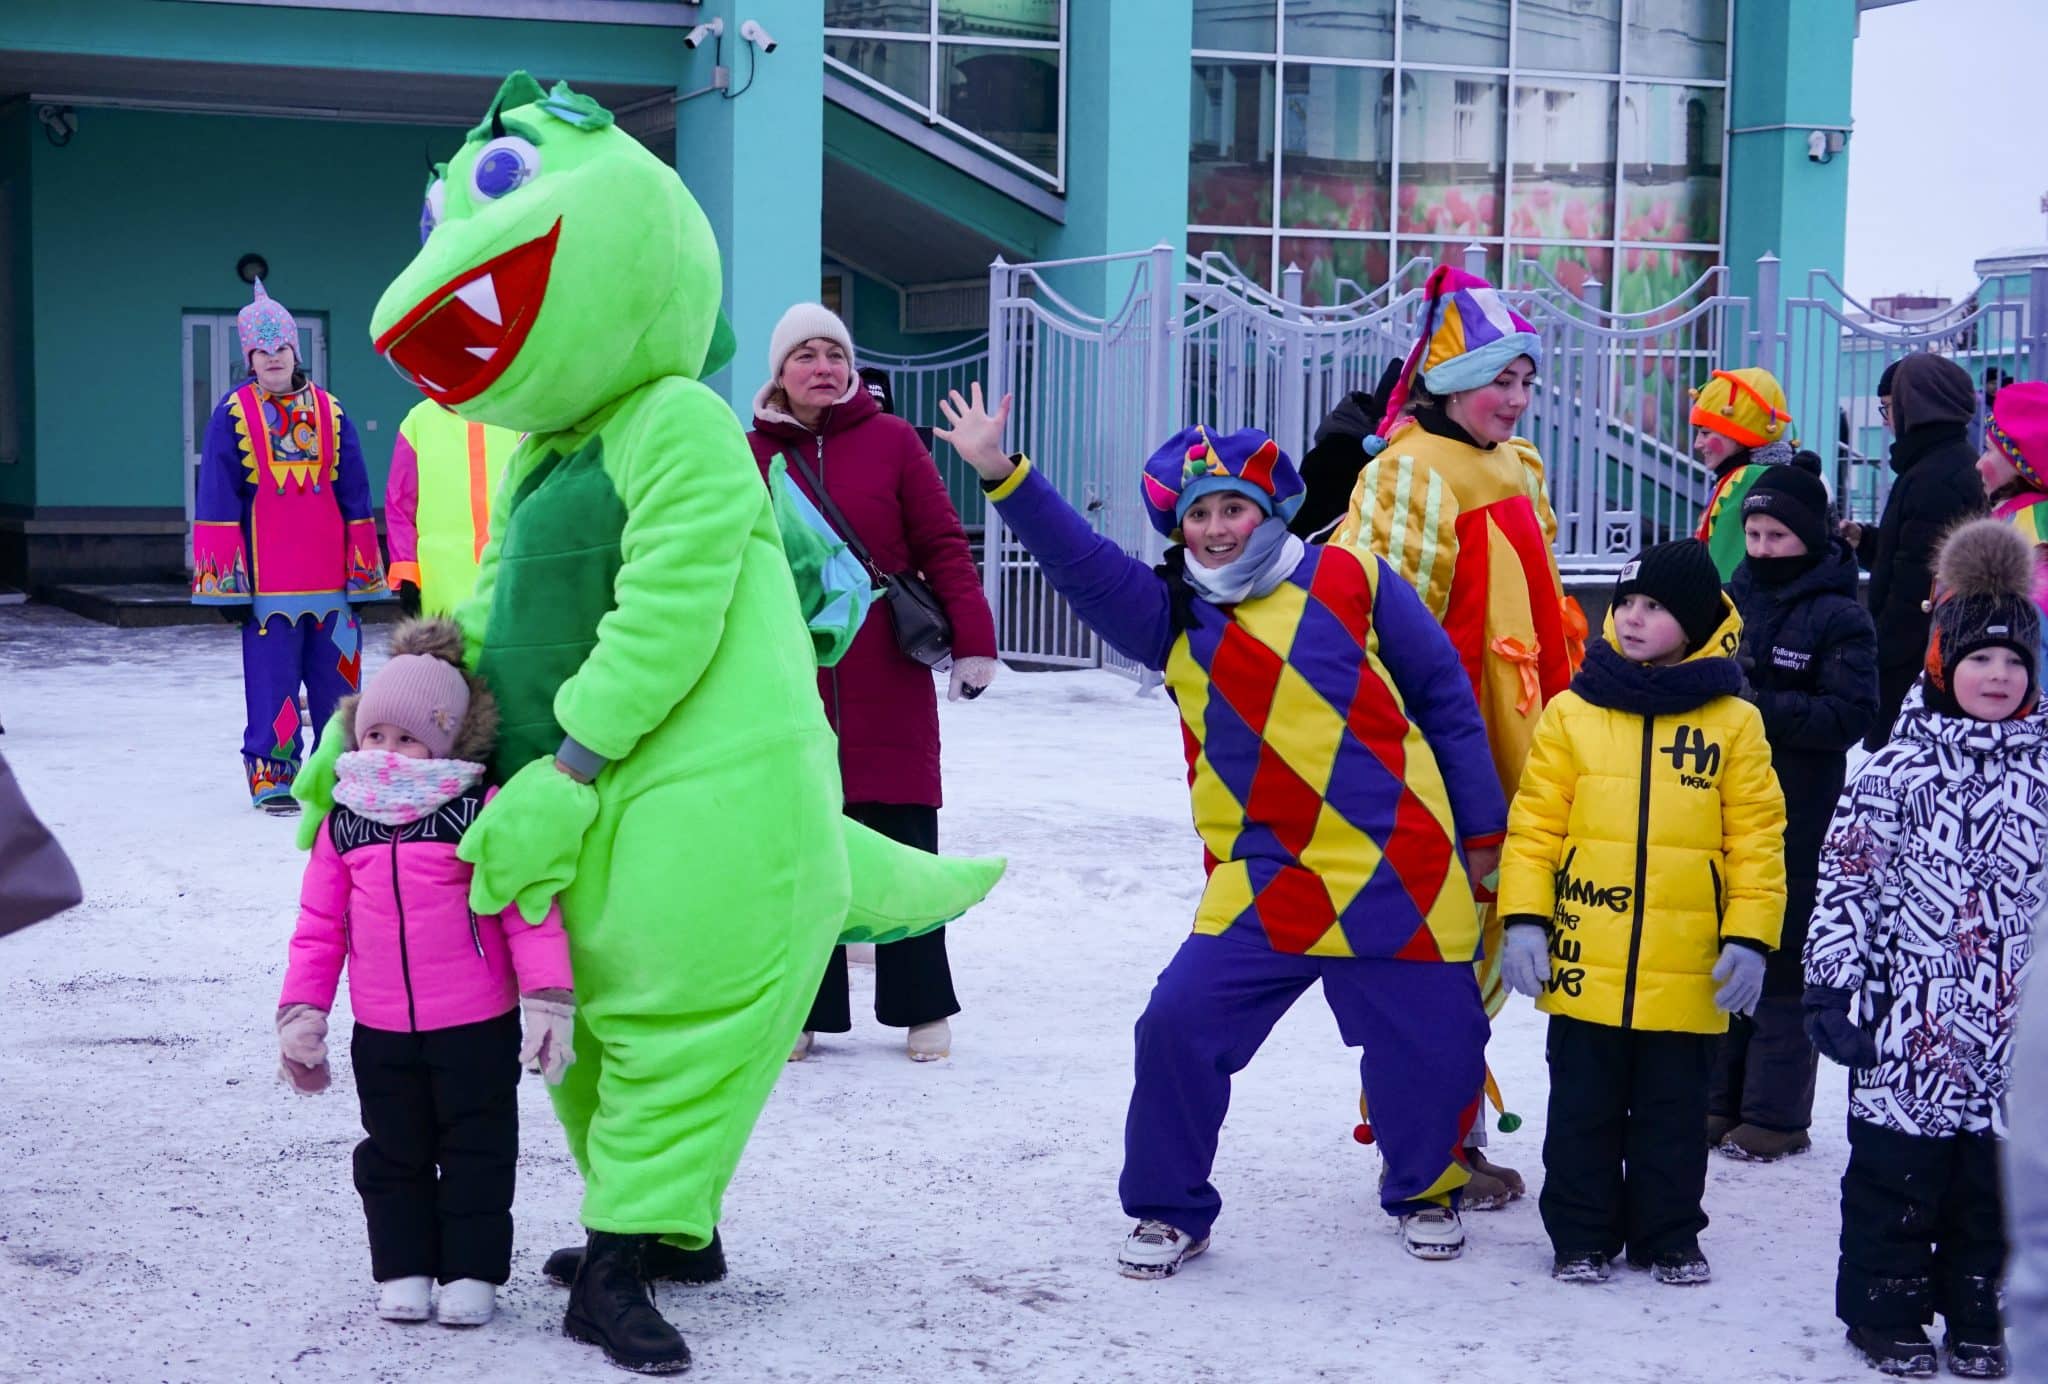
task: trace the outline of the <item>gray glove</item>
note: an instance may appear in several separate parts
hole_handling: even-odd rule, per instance
[[[568,1066],[576,1060],[572,1044],[575,1006],[571,992],[559,989],[545,989],[524,995],[521,999],[524,1039],[517,1056],[522,1065],[540,1074],[548,1085],[559,1085]]]
[[[1765,956],[1752,948],[1731,942],[1724,944],[1718,961],[1711,974],[1713,979],[1722,983],[1714,997],[1715,1005],[1726,1013],[1752,1015],[1762,994],[1765,971]]]
[[[1546,988],[1550,973],[1547,936],[1544,927],[1535,924],[1520,923],[1509,925],[1505,931],[1501,969],[1503,983],[1514,992],[1532,998],[1540,997]]]

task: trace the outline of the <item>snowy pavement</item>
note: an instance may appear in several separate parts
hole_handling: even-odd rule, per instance
[[[1239,1082],[1215,1177],[1227,1203],[1210,1252],[1167,1283],[1126,1282],[1111,1264],[1127,1225],[1115,1199],[1133,1020],[1188,924],[1201,879],[1172,707],[1111,674],[1007,674],[978,703],[941,704],[947,747],[942,842],[950,852],[1006,852],[1011,876],[950,939],[963,1012],[949,1062],[914,1066],[857,994],[858,1027],[785,1074],[726,1200],[727,1282],[658,1294],[696,1353],[695,1377],[734,1380],[1284,1381],[1865,1380],[1830,1313],[1845,1076],[1824,1065],[1814,1152],[1776,1167],[1711,1161],[1708,1287],[1667,1288],[1629,1271],[1602,1287],[1557,1286],[1534,1203],[1468,1217],[1469,1250],[1450,1265],[1410,1260],[1375,1202],[1376,1154],[1353,1143],[1357,1070],[1319,996],[1304,997]],[[539,1084],[525,1083],[514,1275],[495,1323],[472,1332],[378,1321],[348,1154],[360,1135],[344,1038],[328,1095],[296,1098],[278,1083],[271,1019],[298,888],[291,825],[249,811],[236,762],[241,698],[236,636],[225,626],[116,631],[34,605],[0,610],[0,749],[79,866],[87,905],[0,943],[0,1381],[558,1381],[625,1378],[559,1332],[564,1293],[539,1277],[546,1252],[577,1239],[578,1183]],[[1545,1085],[1539,1017],[1519,999],[1497,1025],[1491,1057],[1523,1130],[1495,1140],[1495,1155],[1539,1180]]]

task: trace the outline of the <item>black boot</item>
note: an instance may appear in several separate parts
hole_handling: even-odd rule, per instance
[[[654,1309],[642,1271],[643,1254],[656,1237],[591,1231],[584,1259],[571,1290],[563,1327],[566,1336],[598,1346],[613,1364],[630,1371],[649,1374],[670,1374],[685,1371],[692,1361],[684,1338]]]
[[[684,1250],[657,1238],[646,1247],[642,1256],[642,1271],[648,1283],[664,1281],[690,1285],[705,1285],[722,1281],[728,1275],[719,1232],[715,1228],[710,1243],[700,1250]],[[571,1287],[585,1255],[585,1246],[571,1246],[554,1251],[543,1264],[543,1275],[559,1287]]]
[[[1976,1378],[2005,1378],[2009,1372],[2009,1359],[2002,1331],[1975,1331],[1951,1328],[1945,1336],[1949,1371],[1957,1376]]]
[[[1938,1364],[1934,1348],[1924,1331],[1919,1326],[1891,1327],[1850,1326],[1847,1333],[1848,1341],[1871,1365],[1884,1374],[1908,1377],[1930,1377],[1937,1373]]]

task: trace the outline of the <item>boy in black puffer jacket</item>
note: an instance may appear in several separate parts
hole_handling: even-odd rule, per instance
[[[1747,554],[1727,588],[1742,618],[1746,697],[1759,708],[1786,803],[1785,859],[1788,893],[1781,945],[1767,960],[1764,994],[1752,1017],[1735,1016],[1718,1055],[1709,1106],[1707,1141],[1732,1157],[1767,1162],[1807,1150],[1817,1061],[1802,1027],[1802,950],[1815,897],[1820,849],[1845,778],[1847,750],[1872,730],[1878,713],[1877,647],[1873,621],[1859,604],[1857,560],[1845,542],[1828,537],[1828,497],[1810,453],[1791,464],[1768,468],[1744,498],[1742,512]]]

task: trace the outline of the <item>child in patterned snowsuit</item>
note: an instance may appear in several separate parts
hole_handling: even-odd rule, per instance
[[[2042,622],[2031,596],[2034,556],[2027,541],[2000,520],[1978,520],[1957,529],[1940,550],[1930,644],[1920,685],[1907,698],[1890,742],[1870,759],[1842,795],[1823,851],[1819,894],[1805,949],[1807,1026],[1819,1052],[1852,1069],[1836,1309],[1855,1348],[1887,1374],[1933,1374],[1937,1360],[1923,1326],[1942,1314],[1951,1371],[1980,1378],[2006,1373],[1997,1294],[2006,1253],[1997,1165],[2011,1068],[2012,1021],[2042,899],[2043,836],[2048,830],[2048,718],[2041,713],[2037,676]]]

